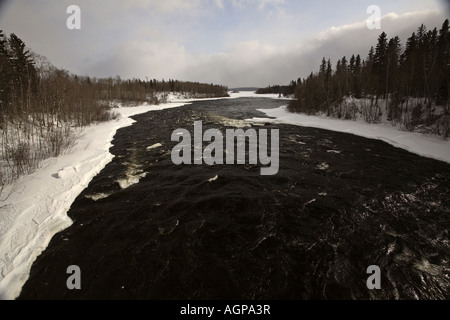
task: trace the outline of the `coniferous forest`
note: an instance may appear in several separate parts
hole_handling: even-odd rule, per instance
[[[144,81],[140,79],[123,80],[118,76],[114,78],[94,78],[74,75],[65,70],[57,68],[44,57],[31,51],[17,35],[12,34],[8,37],[0,30],[0,168],[0,186],[10,182],[22,174],[28,173],[37,168],[43,159],[60,154],[74,142],[74,128],[87,126],[93,123],[109,120],[115,118],[114,107],[120,104],[130,105],[143,103],[156,104],[163,102],[167,92],[178,92],[193,98],[219,97],[228,96],[228,90],[226,86],[173,80],[166,81],[153,79]]]
[[[310,114],[320,114],[345,119],[362,119],[367,122],[374,123],[384,121],[389,121],[408,130],[440,135],[447,138],[450,134],[449,94],[450,88],[450,41],[449,22],[447,18],[439,30],[435,28],[429,31],[423,24],[408,38],[404,46],[398,36],[390,37],[384,32],[380,34],[376,45],[371,47],[366,57],[358,55],[345,56],[338,60],[334,68],[330,59],[323,58],[318,72],[313,72],[305,79],[297,79],[294,93],[295,98],[288,107],[289,111]]]

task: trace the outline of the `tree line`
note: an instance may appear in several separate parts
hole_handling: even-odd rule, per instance
[[[259,88],[256,92],[256,94],[277,94],[285,96],[288,96],[294,94],[295,88],[298,82],[294,81],[290,81],[292,82],[288,85],[275,85],[269,86],[265,88]]]
[[[0,186],[11,181],[21,175],[33,171],[43,159],[58,155],[69,147],[74,141],[74,128],[87,126],[94,123],[110,120],[116,116],[112,109],[119,104],[134,104],[146,102],[150,104],[159,104],[158,93],[168,91],[184,93],[192,97],[219,97],[228,96],[228,90],[226,86],[174,80],[165,81],[161,80],[122,79],[118,76],[114,78],[98,78],[71,74],[66,70],[57,68],[44,57],[31,51],[19,37],[13,33],[8,37],[0,29],[0,130],[1,134],[0,145],[1,149],[0,160]]]
[[[404,47],[397,35],[389,39],[385,31],[379,35],[376,46],[372,46],[364,59],[358,54],[353,54],[349,59],[345,56],[338,60],[334,68],[330,60],[323,58],[318,72],[313,72],[306,78],[297,80],[294,92],[294,99],[287,108],[291,111],[315,114],[320,112],[339,118],[354,119],[361,115],[368,122],[379,122],[383,116],[395,124],[399,123],[408,129],[413,130],[420,126],[433,126],[433,133],[449,137],[450,44],[449,20],[446,19],[439,30],[435,28],[429,31],[423,24],[408,38]]]

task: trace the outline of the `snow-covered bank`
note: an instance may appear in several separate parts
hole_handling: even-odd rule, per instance
[[[113,110],[121,115],[115,120],[97,125],[93,125],[83,129],[74,147],[67,153],[58,157],[45,160],[40,168],[33,173],[22,177],[11,186],[6,186],[1,196],[0,209],[0,299],[15,299],[20,293],[22,287],[28,278],[32,264],[36,258],[47,246],[54,234],[66,228],[72,224],[71,219],[66,214],[74,200],[87,186],[92,179],[112,160],[113,156],[109,151],[114,135],[119,128],[131,125],[134,121],[130,117],[134,115],[154,110],[179,107],[187,103],[168,103],[159,105],[143,105],[135,107],[123,107]]]
[[[285,106],[274,109],[260,109],[260,111],[275,119],[263,118],[254,118],[248,120],[259,122],[271,122],[288,124],[325,129],[335,131],[353,134],[369,138],[378,139],[382,140],[396,147],[399,147],[422,156],[444,161],[450,163],[450,141],[446,140],[438,136],[430,136],[419,133],[403,131],[388,124],[371,124],[360,121],[344,120],[293,113],[288,112]]]

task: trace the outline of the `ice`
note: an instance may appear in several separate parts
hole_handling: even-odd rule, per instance
[[[218,179],[219,176],[217,175],[214,177],[209,179],[208,182],[212,182]]]
[[[162,144],[161,143],[158,143],[154,144],[146,148],[147,151],[149,151],[149,150],[157,148],[162,147]]]
[[[317,169],[325,171],[323,170],[325,170],[329,169],[329,165],[328,164],[324,162],[324,163],[319,164],[318,166],[317,164]]]
[[[145,177],[147,173],[146,172],[142,172],[142,170],[128,170],[124,179],[120,179],[117,181],[122,189],[125,189],[131,186],[131,185],[138,184],[141,178]]]
[[[104,199],[110,196],[112,194],[106,193],[100,193],[92,195],[85,196],[85,197],[90,199],[94,201],[98,201],[99,200]]]

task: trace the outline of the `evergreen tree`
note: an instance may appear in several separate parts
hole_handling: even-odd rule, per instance
[[[10,108],[11,98],[11,87],[12,69],[10,63],[10,59],[8,47],[8,41],[2,30],[0,30],[0,122],[3,121],[4,116],[6,115]]]
[[[403,82],[402,89],[402,94],[405,96],[410,96],[415,88],[413,84],[417,83],[413,80],[417,77],[415,70],[416,70],[417,50],[417,37],[414,31],[411,36],[407,40],[405,49],[401,57],[402,82]]]
[[[352,87],[354,95],[358,100],[362,97],[361,86],[361,76],[362,69],[361,58],[359,54],[358,54],[355,59],[355,63],[352,77],[353,77]]]
[[[375,93],[374,82],[374,59],[375,51],[373,46],[372,46],[369,51],[365,61],[364,64],[362,72],[362,87],[364,88],[363,93],[366,95],[371,95]]]
[[[36,93],[37,87],[37,72],[30,52],[23,41],[13,33],[9,38],[10,58],[10,62],[13,72],[13,89],[15,93],[15,96],[22,100],[22,109],[26,103],[29,107],[29,99],[32,94]]]
[[[386,83],[385,94],[386,96],[391,93],[395,92],[398,85],[397,80],[398,82],[398,70],[400,61],[401,47],[400,40],[398,36],[390,39],[387,46],[386,61]]]
[[[383,94],[384,90],[384,85],[387,74],[387,35],[384,31],[379,37],[377,45],[376,44],[374,59],[373,70],[376,82],[376,94],[378,95]]]
[[[437,83],[437,94],[436,98],[438,104],[442,104],[447,106],[448,102],[450,86],[449,80],[450,78],[450,40],[449,21],[450,20],[446,19],[443,24],[439,32],[437,43],[437,64],[438,68]]]

